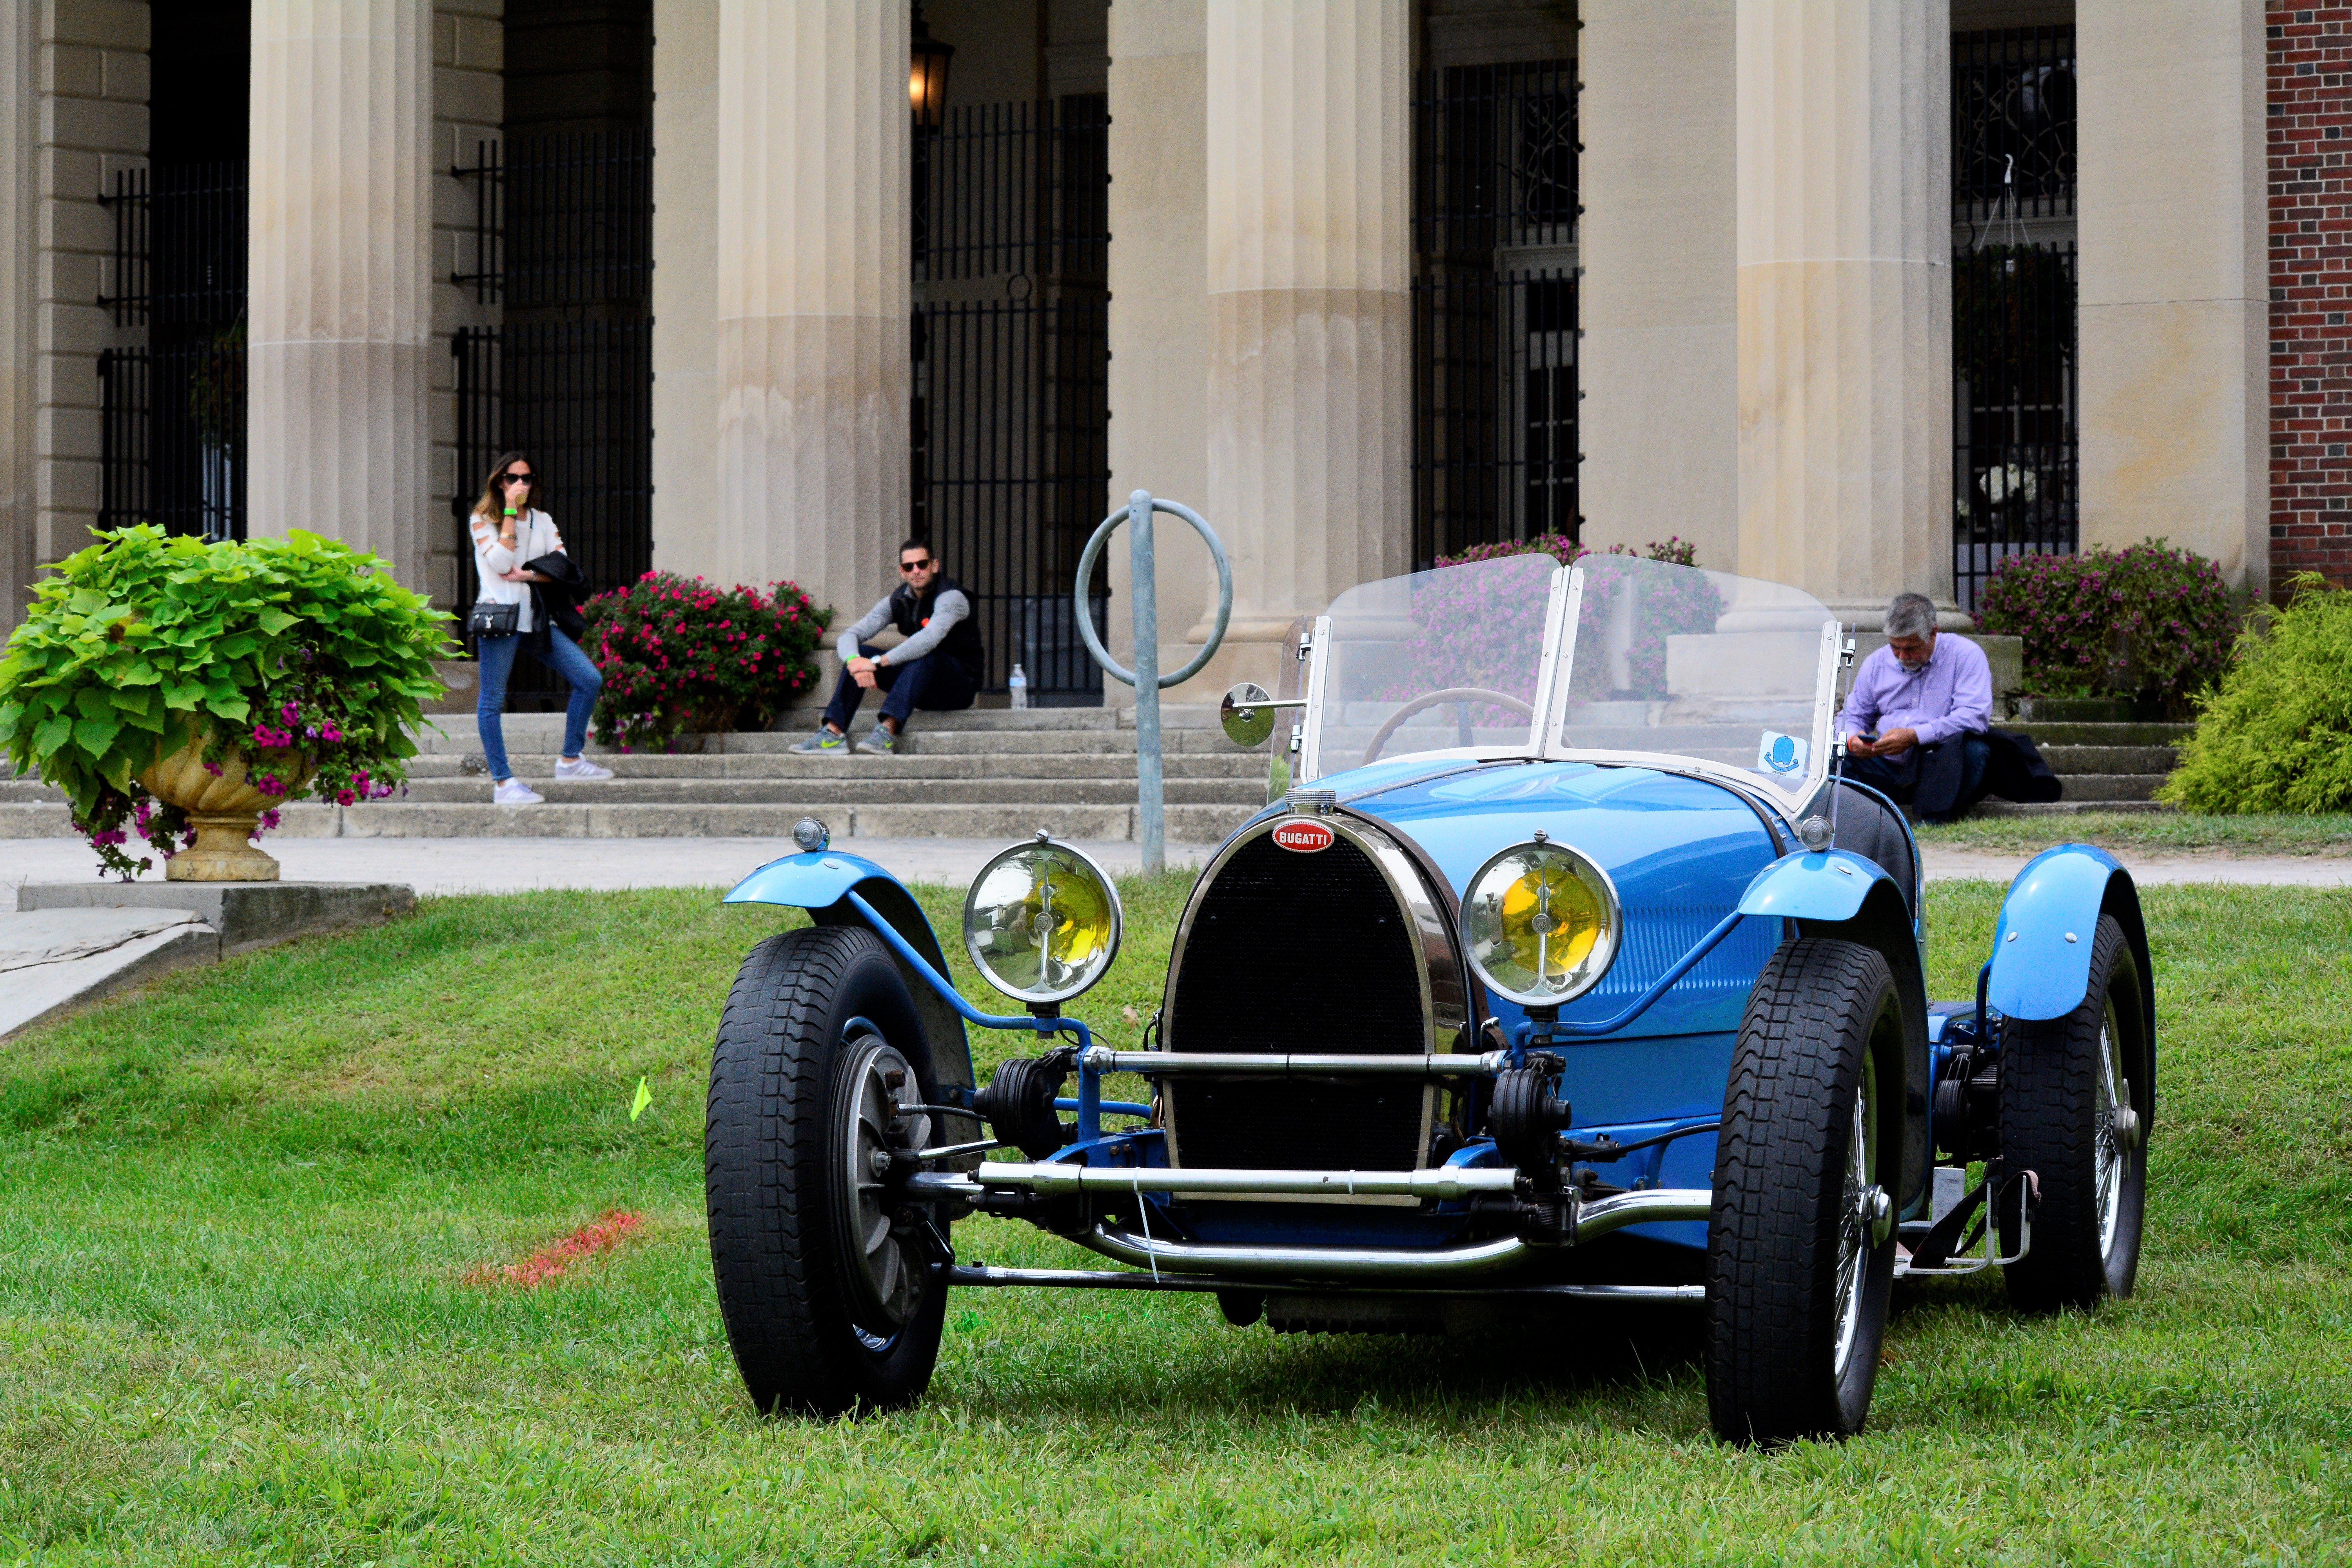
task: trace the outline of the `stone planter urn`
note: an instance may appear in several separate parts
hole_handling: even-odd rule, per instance
[[[196,842],[167,861],[167,880],[256,882],[279,880],[279,862],[250,842],[260,814],[285,797],[266,795],[249,782],[243,763],[233,755],[223,762],[218,775],[208,771],[201,755],[207,737],[200,733],[177,752],[163,756],[136,777],[153,796],[185,812],[196,833]],[[294,765],[276,771],[290,792],[307,782],[312,768],[297,754],[288,758]]]

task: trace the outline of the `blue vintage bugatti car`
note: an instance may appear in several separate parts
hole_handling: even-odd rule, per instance
[[[1712,1424],[1727,1440],[1768,1442],[1855,1433],[1866,1419],[1893,1280],[2000,1268],[2021,1308],[2089,1307],[2133,1288],[2154,1096],[2154,1006],[2147,939],[2131,878],[2099,849],[2063,845],[2035,858],[2011,887],[1972,998],[1927,998],[1918,853],[1901,812],[1836,772],[1835,696],[1853,646],[1822,604],[1789,587],[1623,555],[1562,565],[1535,555],[1451,567],[1351,589],[1301,629],[1289,677],[1228,694],[1227,732],[1274,750],[1274,802],[1218,847],[1189,896],[1146,1049],[1110,1049],[1066,1007],[1115,961],[1122,920],[1113,883],[1083,852],[1043,836],[998,855],[971,884],[961,935],[978,969],[1021,1009],[988,1013],[951,988],[937,935],[892,874],[802,826],[803,851],[759,868],[728,897],[807,909],[815,923],[761,942],[741,967],[716,1039],[707,1120],[707,1195],[717,1289],[738,1369],[759,1407],[835,1414],[909,1402],[928,1385],[951,1289],[1015,1287],[1213,1291],[1231,1321],[1287,1331],[1422,1332],[1506,1328],[1580,1300],[1687,1301],[1701,1309]],[[1102,1256],[1098,1269],[1013,1269],[959,1261],[952,1226],[973,1213],[1021,1217]],[[980,1085],[967,1047],[973,1026],[1034,1037]],[[1139,1075],[1150,1098],[1106,1099],[1112,1075]]]

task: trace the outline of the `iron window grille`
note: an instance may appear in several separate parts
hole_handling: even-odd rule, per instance
[[[1422,72],[1412,105],[1416,153],[1412,223],[1412,450],[1413,555],[1419,565],[1470,547],[1550,533],[1579,535],[1578,215],[1577,85],[1573,60],[1446,68]]]
[[[119,171],[100,202],[113,216],[112,289],[98,298],[117,326],[143,328],[146,345],[109,348],[99,358],[100,437],[99,526],[106,529],[151,521],[170,531],[217,540],[244,538],[246,527],[247,170],[241,162],[155,164],[152,169]]]
[[[507,449],[527,450],[546,477],[544,495],[533,499],[554,517],[593,593],[625,584],[650,568],[652,556],[651,146],[637,131],[510,137],[478,144],[475,163],[452,169],[476,194],[470,263],[450,276],[479,301],[501,305],[500,325],[460,328],[451,338],[456,374],[456,466],[451,498],[457,561],[455,603],[470,605],[479,595],[469,522],[491,461]],[[533,662],[521,661],[509,690],[513,706],[553,704],[562,684]]]
[[[913,191],[915,306],[911,331],[911,531],[929,543],[968,595],[988,658],[982,690],[1002,692],[1016,662],[1040,705],[1098,705],[1102,681],[1077,633],[1071,588],[1078,553],[1108,507],[1108,189],[1106,98],[1097,94],[950,108],[935,132],[917,133]],[[1099,573],[1088,605],[1099,636],[1107,627],[1108,572]]]
[[[1953,38],[1955,471],[1954,563],[1956,597],[1963,609],[1976,609],[1982,584],[2004,561],[2022,554],[2073,552],[2078,546],[2080,462],[2076,252],[2073,234],[2075,202],[2074,37],[2072,26],[1958,34]]]

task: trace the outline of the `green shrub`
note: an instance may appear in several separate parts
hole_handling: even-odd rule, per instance
[[[2181,763],[2159,792],[2159,798],[2195,811],[2222,813],[2291,812],[2299,814],[2352,810],[2352,592],[2331,589],[2316,573],[2294,578],[2293,602],[2272,619],[2266,633],[2247,632],[2240,640],[2236,660],[2215,690],[2200,703],[2196,730],[2184,748]]]
[[[289,801],[310,796],[343,804],[389,794],[401,784],[422,701],[442,692],[431,661],[448,655],[447,616],[397,584],[378,558],[298,529],[284,538],[211,542],[143,525],[102,533],[37,584],[35,601],[0,660],[0,742],[18,772],[36,773],[66,794],[78,829],[89,837],[105,868],[126,878],[152,866],[124,852],[129,821],[168,859],[188,830],[183,812],[156,805],[134,775],[198,737],[215,773],[233,755],[262,793]]]
[[[797,584],[779,581],[769,594],[743,585],[721,589],[698,577],[648,571],[635,583],[593,598],[586,605],[587,648],[604,680],[593,715],[596,738],[605,745],[667,750],[681,733],[763,728],[796,697],[814,687],[818,671],[810,657],[834,611],[816,606]]]
[[[2154,700],[2170,712],[2186,714],[2225,669],[2242,617],[2214,561],[2150,540],[2117,552],[2097,547],[2077,554],[2032,554],[2011,558],[1985,580],[1975,621],[1982,631],[2022,637],[2025,683],[2032,694],[2046,696],[2110,696]]]

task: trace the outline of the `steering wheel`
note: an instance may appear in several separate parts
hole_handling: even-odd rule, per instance
[[[1446,703],[1482,700],[1497,704],[1531,719],[1534,712],[1530,704],[1508,694],[1485,688],[1465,687],[1447,689],[1425,694],[1406,703],[1386,720],[1372,739],[1359,766],[1375,762],[1394,732],[1405,721],[1432,707]],[[1464,747],[1473,744],[1466,709],[1458,721],[1459,742]]]

